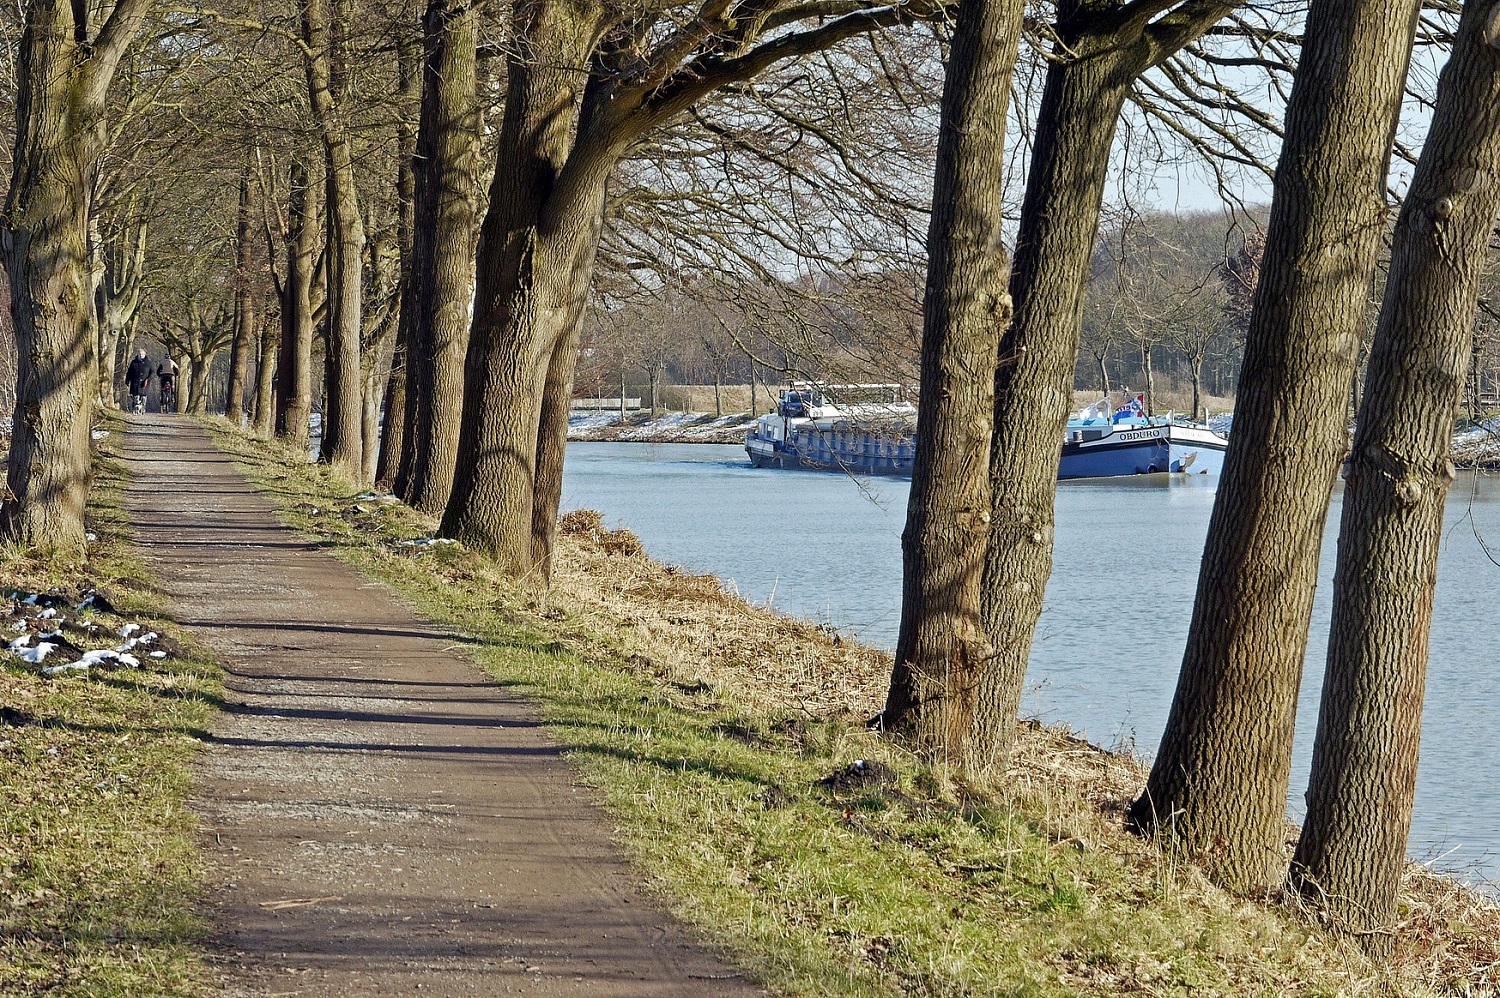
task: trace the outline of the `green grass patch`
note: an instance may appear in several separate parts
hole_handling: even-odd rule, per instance
[[[218,439],[281,502],[286,523],[325,541],[339,556],[405,594],[426,614],[479,640],[470,653],[493,678],[537,700],[555,737],[611,811],[621,840],[665,902],[756,979],[780,994],[815,996],[1319,995],[1440,993],[1438,971],[1374,970],[1354,949],[1318,932],[1303,917],[1278,905],[1229,896],[1121,829],[1118,789],[1099,790],[1090,774],[1126,764],[1059,734],[1028,726],[1025,757],[1005,785],[975,788],[931,769],[900,746],[867,731],[849,711],[810,711],[755,687],[776,665],[754,649],[730,649],[735,667],[710,682],[642,653],[642,633],[659,643],[674,640],[671,629],[648,631],[642,620],[657,600],[663,621],[685,621],[683,606],[703,599],[701,588],[673,596],[681,577],[638,556],[601,554],[569,540],[558,557],[587,560],[602,589],[624,593],[616,610],[566,592],[541,594],[512,586],[458,547],[413,545],[432,524],[398,504],[360,496],[292,454],[247,439],[220,424]],[[746,631],[787,629],[787,622],[737,602]],[[680,659],[713,658],[702,635],[687,634]]]
[[[71,628],[67,635],[86,647],[111,647],[123,623],[133,621],[168,636],[169,657],[155,661],[140,649],[141,668],[100,669],[45,678],[37,665],[0,651],[0,944],[0,995],[148,996],[201,994],[205,977],[196,948],[202,931],[193,910],[201,889],[202,866],[193,841],[197,822],[187,807],[189,768],[220,695],[218,672],[208,659],[176,640],[148,574],[132,550],[119,500],[127,469],[109,450],[122,428],[116,420],[97,460],[89,520],[92,535],[86,567],[65,571],[27,559],[14,551],[0,551],[0,589],[71,597],[57,612],[73,626],[97,625],[90,637]],[[4,642],[17,637],[16,625],[36,612],[0,598]],[[104,593],[117,612],[76,611],[74,601],[90,588]],[[47,666],[70,657],[61,651],[46,659]]]

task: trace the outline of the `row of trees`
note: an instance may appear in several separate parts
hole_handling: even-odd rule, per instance
[[[17,407],[2,528],[10,539],[64,559],[82,556],[90,416],[134,340],[151,334],[187,359],[189,406],[204,407],[212,357],[227,349],[226,410],[264,433],[305,448],[321,341],[324,461],[353,484],[388,479],[399,496],[519,580],[550,576],[567,420],[591,300],[597,305],[586,356],[664,372],[675,348],[640,335],[653,317],[692,338],[712,367],[744,354],[750,370],[867,377],[919,349],[920,441],[906,531],[902,625],[884,722],[956,766],[1002,771],[1014,736],[1020,689],[1050,567],[1057,450],[1080,368],[1108,373],[1131,341],[1147,382],[1169,341],[1201,402],[1201,373],[1233,369],[1243,342],[1236,423],[1207,549],[1177,703],[1135,824],[1204,859],[1225,883],[1254,890],[1279,881],[1293,711],[1328,495],[1347,449],[1346,418],[1387,211],[1391,156],[1407,152],[1399,117],[1416,42],[1453,50],[1401,219],[1370,357],[1341,542],[1336,617],[1309,821],[1293,882],[1374,940],[1389,925],[1410,804],[1436,533],[1450,471],[1440,445],[1465,376],[1484,242],[1496,212],[1494,0],[1469,0],[1457,25],[1411,0],[1317,0],[1302,27],[1272,0],[1057,0],[1050,21],[1027,20],[1024,0],[710,0],[616,5],[598,0],[234,0],[185,12],[153,0],[35,0],[14,12],[12,180],[1,225],[17,344]],[[1099,238],[1109,176],[1140,166],[1140,149],[1194,151],[1221,171],[1259,169],[1282,142],[1265,240],[1220,247],[1207,267],[1187,227],[1124,215]],[[1264,82],[1264,102],[1239,100],[1246,72]]]
[[[1480,280],[1500,200],[1500,60],[1494,0],[1468,0],[1455,25],[1413,0],[1314,0],[1305,20],[1274,181],[1273,204],[1249,305],[1235,422],[1208,537],[1179,685],[1148,785],[1129,813],[1134,827],[1198,858],[1225,884],[1255,892],[1288,882],[1377,952],[1389,951],[1413,798],[1426,653],[1453,423],[1469,363]],[[1084,317],[1083,293],[1113,126],[1140,73],[1248,5],[1201,0],[1061,3],[1012,267],[999,240],[997,170],[1008,92],[997,82],[1012,64],[1024,5],[1010,0],[963,0],[953,45],[939,154],[923,344],[920,442],[904,544],[906,571],[901,637],[884,721],[960,767],[1002,769],[1014,738],[1017,700],[1050,566],[1055,471]],[[1289,867],[1283,847],[1293,724],[1324,522],[1334,481],[1348,458],[1330,643],[1305,824]],[[1429,129],[1397,222],[1351,450],[1346,421],[1383,236],[1389,229],[1391,164],[1413,47],[1422,37],[1451,43]],[[1231,275],[1252,269],[1243,259],[1227,262]]]

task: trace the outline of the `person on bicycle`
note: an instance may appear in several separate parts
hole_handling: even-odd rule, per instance
[[[151,374],[151,367],[145,349],[138,349],[127,370],[126,380],[134,411],[145,412],[147,390]]]
[[[177,376],[180,372],[179,365],[167,354],[159,364],[156,372],[160,388],[160,411],[165,412],[176,412],[176,401],[175,384]]]

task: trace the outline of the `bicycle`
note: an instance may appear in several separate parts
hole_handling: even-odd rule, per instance
[[[161,385],[160,394],[160,411],[164,413],[176,412],[176,404],[177,400],[174,381],[167,381]]]

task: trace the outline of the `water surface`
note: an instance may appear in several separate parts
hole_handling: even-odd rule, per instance
[[[856,479],[824,472],[752,469],[738,446],[574,443],[568,449],[562,508],[598,508],[610,524],[635,530],[654,558],[718,576],[747,599],[839,628],[879,647],[893,646],[899,621],[902,528],[909,482],[895,479]],[[1028,673],[1023,712],[1069,726],[1100,744],[1154,755],[1167,715],[1189,623],[1198,567],[1218,479],[1150,477],[1061,483],[1058,491],[1055,561]],[[1500,646],[1500,624],[1492,608],[1500,571],[1482,546],[1485,540],[1500,551],[1500,480],[1462,476],[1450,496],[1432,633],[1422,757],[1411,854],[1442,868],[1500,880],[1500,801],[1490,777],[1500,766],[1500,747],[1489,735],[1500,728],[1500,675],[1487,656]],[[1326,644],[1339,499],[1336,492],[1323,558],[1299,718],[1291,810],[1297,815],[1306,781]]]

